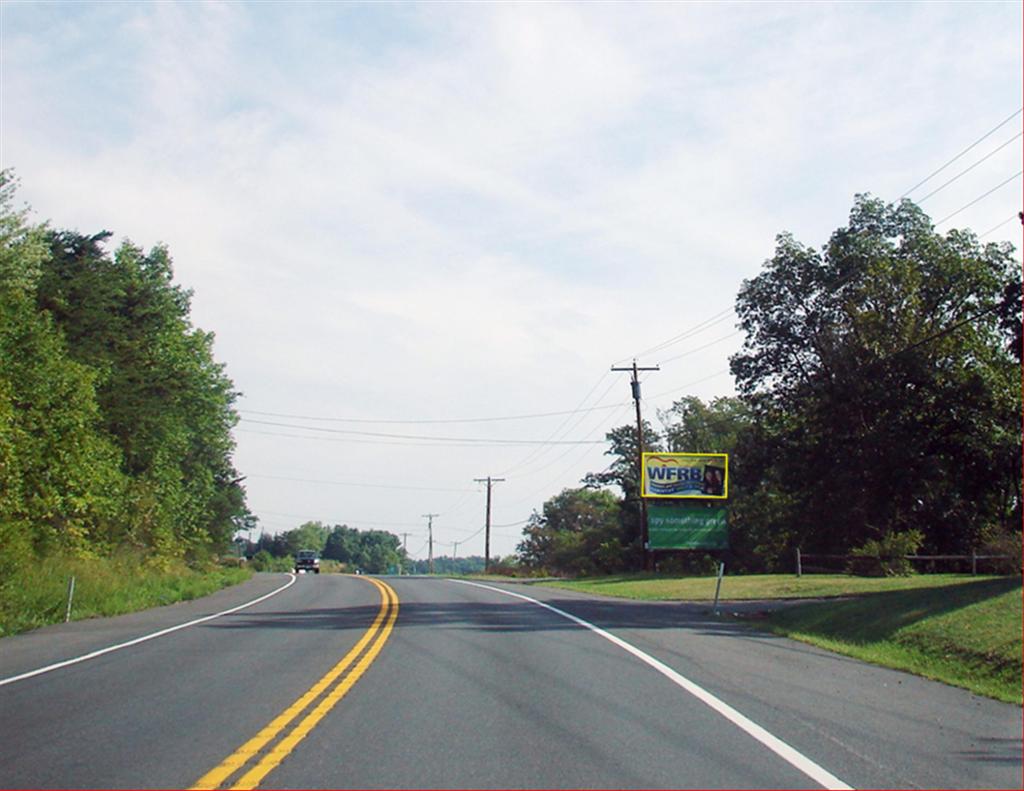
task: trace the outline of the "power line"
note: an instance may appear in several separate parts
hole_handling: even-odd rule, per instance
[[[919,205],[975,168],[990,158],[995,154],[1016,140],[1024,136],[1024,132],[1019,132],[1015,136],[998,147],[982,158],[923,197],[914,201]]]
[[[413,440],[422,440],[430,442],[449,442],[491,445],[533,445],[556,444],[587,444],[586,441],[564,440],[537,440],[449,437],[395,434],[382,432],[371,432],[346,429],[335,429],[316,426],[307,426],[242,418],[244,422],[254,424],[334,434]]]
[[[446,424],[500,422],[563,416],[576,414],[580,409],[506,416],[475,418],[445,419],[420,419],[412,420],[341,418],[269,412],[245,409],[238,409],[238,413],[303,420],[315,422],[329,422],[363,424],[404,424],[411,425]]]
[[[606,408],[617,409],[619,405],[606,407],[598,406],[587,409],[581,408],[605,379],[609,376],[609,372],[604,372],[587,394],[579,403],[576,410],[556,427],[548,437],[548,441],[553,443],[554,438],[563,436],[577,427],[586,419],[586,415],[593,411]],[[506,475],[513,471],[519,470],[524,466],[542,455],[548,449],[545,447],[538,447],[531,451],[527,455],[499,474]],[[615,385],[614,379],[596,401],[600,402],[604,399]],[[574,423],[572,419],[573,415],[582,415]]]
[[[700,333],[725,320],[734,312],[734,307],[730,307],[708,318],[670,338],[638,353],[628,358],[624,358],[616,361],[615,365],[626,363],[630,359],[649,356],[653,353]]]
[[[1024,106],[1008,117],[977,140],[925,178],[903,193],[900,197],[902,198],[906,197],[916,189],[929,181],[936,175],[959,159],[964,155],[1023,112],[1024,112]]]
[[[954,216],[976,204],[999,189],[1008,184],[1015,179],[1024,174],[1024,169],[1015,174],[970,202],[940,220],[936,221],[935,225],[942,224]]]
[[[234,430],[247,434],[325,442],[331,442],[349,444],[363,444],[377,446],[385,446],[423,448],[439,447],[448,448],[471,448],[508,447],[510,443],[498,441],[491,445],[480,443],[469,443],[447,442],[441,443],[390,441],[382,439],[378,440],[371,440],[335,437],[326,437],[263,431],[236,427]],[[309,430],[309,427],[298,427],[305,429]]]
[[[727,335],[705,344],[669,358],[663,359],[660,364],[669,363],[711,347],[712,346],[734,337],[744,332],[744,330],[738,330]]]
[[[1015,213],[995,226],[979,235],[979,239],[984,238],[1012,221],[1019,219],[1017,214]]]
[[[297,482],[366,488],[400,489],[418,491],[447,492],[472,492],[476,490],[464,489],[413,486],[393,484],[375,484],[328,480],[312,479],[293,477],[255,474],[250,473],[248,477]]]

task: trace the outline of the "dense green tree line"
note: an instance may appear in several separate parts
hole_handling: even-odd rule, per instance
[[[734,568],[770,570],[790,567],[794,551],[844,554],[887,547],[959,554],[988,545],[1019,553],[1021,520],[1021,271],[1010,243],[981,244],[970,230],[937,234],[928,217],[910,201],[890,205],[858,195],[847,225],[835,231],[820,251],[803,245],[787,234],[779,235],[775,253],[757,277],[743,283],[735,308],[747,340],[730,362],[740,395],[705,403],[689,396],[661,415],[663,432],[645,426],[648,449],[730,453],[730,557]],[[617,485],[623,494],[614,520],[609,509],[601,525],[581,530],[571,517],[593,496],[586,488],[568,490],[548,501],[527,527],[518,554],[525,565],[564,573],[638,568],[640,555],[634,427],[625,425],[609,433],[611,467],[586,477],[585,487]]]
[[[189,317],[190,293],[173,284],[171,258],[163,246],[147,252],[125,241],[112,255],[104,248],[111,234],[84,235],[30,223],[26,210],[15,206],[15,183],[9,171],[0,174],[0,561],[0,578],[34,557],[55,553],[104,555],[125,547],[140,549],[153,558],[197,558],[226,547],[246,506],[232,461],[235,389],[212,353],[213,336],[192,326]]]
[[[253,555],[264,552],[275,558],[294,557],[299,550],[308,549],[317,551],[323,558],[340,562],[353,571],[358,570],[369,573],[386,573],[391,569],[408,566],[409,561],[398,537],[393,534],[379,530],[363,531],[343,525],[327,526],[320,522],[306,522],[297,528],[273,535],[263,535],[249,547],[248,554]]]

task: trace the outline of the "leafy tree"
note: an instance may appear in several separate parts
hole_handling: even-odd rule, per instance
[[[926,215],[909,201],[891,205],[858,195],[847,226],[836,231],[820,252],[781,234],[775,253],[759,276],[743,284],[736,309],[748,339],[730,364],[737,384],[754,417],[749,479],[759,482],[750,510],[779,527],[773,552],[786,553],[794,546],[845,551],[896,532],[919,529],[929,550],[965,551],[994,523],[1020,523],[1020,369],[1007,350],[1013,328],[1005,316],[1008,288],[1018,277],[1010,244],[981,245],[971,232],[955,230],[937,235]]]
[[[121,469],[129,478],[133,520],[126,539],[166,554],[180,554],[228,544],[234,531],[233,518],[244,512],[244,495],[230,458],[234,446],[230,431],[237,419],[232,406],[237,394],[212,354],[213,335],[193,328],[189,320],[189,293],[172,283],[172,264],[166,248],[158,247],[147,253],[126,241],[111,258],[103,248],[110,232],[87,236],[66,231],[48,233],[50,254],[42,263],[37,289],[37,307],[52,316],[65,337],[72,358],[96,372],[96,392],[105,433],[113,437],[122,454]]]
[[[0,371],[0,578],[12,559],[55,552],[106,553],[126,544],[146,548],[150,557],[195,556],[229,545],[238,517],[246,513],[243,491],[231,462],[234,391],[212,353],[212,336],[193,328],[188,320],[189,294],[173,284],[170,257],[161,246],[146,254],[126,242],[112,258],[102,247],[111,234],[81,235],[28,224],[27,210],[14,208],[15,180],[9,171],[0,172],[0,358],[5,362]]]
[[[330,533],[330,529],[319,522],[307,522],[299,527],[284,534],[285,554],[294,556],[302,549],[311,549],[322,555]]]
[[[124,481],[119,471],[117,450],[99,428],[100,418],[94,386],[95,376],[88,368],[69,359],[62,337],[49,317],[36,311],[34,295],[46,255],[43,228],[28,225],[26,212],[13,209],[15,182],[9,172],[0,173],[0,358],[5,362],[0,369],[0,576],[9,579],[14,568],[32,555],[55,551],[84,552],[107,549],[116,538],[116,523],[122,517]]]
[[[733,397],[719,397],[706,404],[694,396],[687,396],[673,403],[671,408],[659,413],[659,417],[665,428],[665,441],[669,452],[720,453],[735,454],[741,433],[750,423],[750,409],[741,399]]]
[[[584,482],[589,488],[618,485],[627,500],[635,500],[639,495],[639,482],[637,432],[636,426],[628,424],[614,429],[605,436],[611,447],[604,454],[613,457],[613,461],[606,470],[599,473],[590,473],[585,476]],[[656,452],[664,449],[660,436],[646,419],[642,421],[645,452]]]
[[[534,569],[546,569],[554,573],[585,574],[611,571],[621,567],[623,551],[620,541],[619,501],[610,491],[581,488],[567,489],[544,503],[541,514],[534,512],[524,530],[524,540],[516,547],[519,560],[524,566]]]

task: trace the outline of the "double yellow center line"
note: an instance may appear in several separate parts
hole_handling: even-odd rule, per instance
[[[378,588],[382,599],[380,609],[368,630],[345,656],[304,694],[219,765],[206,774],[193,786],[192,790],[220,788],[239,772],[245,771],[229,788],[234,789],[253,789],[280,764],[350,690],[378,655],[391,633],[399,611],[398,597],[390,586],[375,578],[363,577]]]

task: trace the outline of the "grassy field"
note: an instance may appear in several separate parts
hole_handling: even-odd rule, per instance
[[[84,559],[50,558],[28,567],[14,579],[6,580],[0,592],[0,638],[64,620],[67,604],[68,580],[73,575],[76,579],[71,619],[115,615],[200,597],[249,578],[252,572],[243,568],[212,567],[204,571],[196,571],[181,563],[159,568],[147,566],[139,556],[123,556],[110,559]]]
[[[1022,593],[1020,577],[953,575],[922,575],[888,578],[864,578],[839,575],[754,575],[723,578],[722,600],[827,599],[789,607],[758,620],[756,626],[862,660],[913,673],[1011,703],[1022,703]],[[567,581],[546,581],[541,584],[589,593],[645,600],[683,600],[710,601],[714,596],[716,578],[663,578],[646,574]]]
[[[913,673],[971,690],[978,694],[1017,704],[1022,703],[1022,598],[1020,577],[979,580],[952,586],[939,586],[873,593],[847,600],[811,603],[772,613],[765,624],[771,631],[856,658]]]
[[[839,575],[806,575],[799,578],[791,574],[766,575],[724,576],[721,589],[721,600],[751,600],[838,597],[878,592],[959,585],[973,581],[1003,578],[965,575],[917,575],[906,577],[874,578]],[[588,593],[643,600],[714,600],[716,577],[687,577],[671,578],[662,576],[634,574],[564,581],[544,581],[544,586],[559,587]]]

